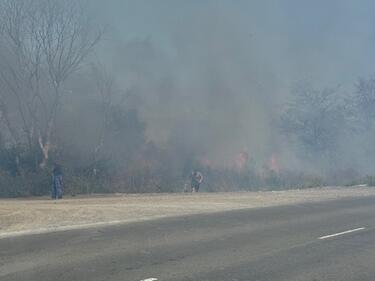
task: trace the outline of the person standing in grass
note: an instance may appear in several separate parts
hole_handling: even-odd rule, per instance
[[[199,171],[195,170],[194,170],[191,175],[191,188],[193,193],[199,191],[200,185],[203,181],[203,176]]]
[[[52,192],[52,199],[62,199],[63,189],[63,177],[62,168],[59,164],[55,163],[54,165],[52,179],[53,183]]]

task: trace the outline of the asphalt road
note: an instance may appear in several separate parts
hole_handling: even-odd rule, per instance
[[[260,281],[273,281],[278,280],[289,281],[356,280],[360,281],[375,280],[375,197],[366,198],[236,211],[206,215],[196,215],[100,228],[0,239],[0,281],[52,281],[56,280],[73,281],[102,281],[106,280],[125,281],[137,281],[153,278],[158,280],[235,281],[249,280]]]

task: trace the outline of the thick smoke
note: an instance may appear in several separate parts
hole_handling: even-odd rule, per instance
[[[289,97],[293,85],[300,80],[308,80],[318,87],[339,87],[343,95],[353,92],[353,84],[358,76],[371,74],[373,68],[368,58],[374,44],[373,31],[368,28],[373,21],[368,8],[375,5],[370,1],[363,1],[360,5],[353,1],[293,1],[111,1],[105,4],[99,3],[91,7],[99,20],[109,26],[108,40],[98,54],[112,68],[122,86],[132,98],[132,103],[138,108],[145,123],[148,139],[163,147],[176,148],[182,158],[191,155],[208,165],[221,166],[233,165],[239,153],[245,152],[260,166],[276,161],[287,167],[294,168],[302,164],[295,160],[295,147],[281,136],[277,125],[280,114]],[[353,147],[345,147],[349,152]]]

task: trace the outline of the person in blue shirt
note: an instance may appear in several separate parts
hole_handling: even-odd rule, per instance
[[[63,175],[62,168],[59,164],[55,163],[54,166],[52,178],[53,183],[52,192],[52,199],[62,199],[63,191]]]

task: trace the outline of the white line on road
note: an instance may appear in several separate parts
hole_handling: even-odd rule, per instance
[[[159,279],[155,278],[149,278],[141,280],[142,281],[156,281]]]
[[[360,227],[362,228],[358,228],[350,230],[349,230],[342,232],[333,234],[320,237],[317,239],[321,239],[320,240],[329,238],[338,236],[354,232],[360,231],[365,229],[365,227]]]

